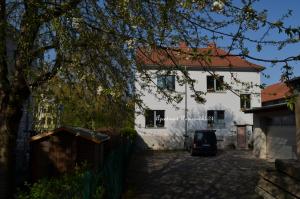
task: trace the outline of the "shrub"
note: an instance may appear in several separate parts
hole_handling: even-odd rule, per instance
[[[133,140],[137,137],[137,133],[136,130],[132,129],[134,128],[127,127],[122,129],[121,130],[120,132],[123,137],[128,137],[132,140]]]
[[[116,148],[118,148],[122,143],[122,138],[119,131],[117,129],[111,128],[100,128],[96,130],[97,132],[108,135],[111,138],[108,141],[104,143],[104,153],[106,157],[111,151],[112,151]]]
[[[66,174],[58,178],[47,179],[43,179],[31,185],[30,184],[26,184],[28,191],[19,191],[17,195],[17,199],[79,199],[99,199],[103,198],[104,194],[104,189],[102,183],[102,177],[99,175],[95,175],[91,172],[85,169],[77,169],[72,173]]]
[[[251,143],[248,143],[248,148],[251,150],[253,150],[254,146],[253,147],[253,142],[249,142]]]

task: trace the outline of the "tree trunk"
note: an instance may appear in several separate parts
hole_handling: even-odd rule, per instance
[[[13,191],[14,177],[15,179],[13,167],[14,169],[14,157],[15,155],[13,151],[15,144],[15,140],[14,137],[16,136],[9,132],[8,127],[5,121],[1,117],[0,132],[0,198],[9,198],[13,196],[10,194],[14,192]]]
[[[19,124],[22,114],[22,104],[26,96],[22,96],[20,99],[17,94],[17,96],[11,96],[2,98],[5,99],[10,99],[6,102],[5,100],[2,101],[2,105],[0,113],[0,199],[12,198],[15,193],[15,158],[16,156],[15,151],[17,135]]]
[[[300,96],[298,96],[295,104],[295,112],[296,128],[296,145],[297,159],[300,160]]]

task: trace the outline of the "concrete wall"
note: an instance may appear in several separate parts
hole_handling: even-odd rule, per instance
[[[295,126],[269,126],[267,133],[267,158],[270,159],[296,159],[296,139],[295,134],[296,130]]]
[[[181,94],[183,99],[180,103],[176,104],[177,108],[163,100],[159,100],[154,94],[157,90],[154,84],[149,83],[148,86],[152,87],[152,94],[147,91],[143,91],[142,100],[149,109],[156,110],[165,110],[165,128],[145,128],[145,118],[141,110],[139,110],[136,106],[135,127],[144,142],[144,145],[154,149],[170,149],[183,148],[183,144],[185,129],[184,113],[185,105],[184,93],[185,87],[179,85],[177,81],[175,87],[176,92]],[[252,114],[244,114],[240,108],[240,97],[228,90],[214,93],[207,93],[205,97],[207,101],[205,104],[199,104],[190,96],[194,93],[189,88],[187,93],[188,108],[188,129],[207,129],[207,110],[225,110],[225,128],[217,129],[216,133],[219,140],[223,140],[220,146],[224,146],[230,143],[236,135],[236,128],[233,124],[253,124],[253,118]],[[257,72],[248,72],[242,71],[238,72],[220,71],[219,70],[218,75],[224,76],[224,81],[232,86],[233,90],[238,93],[251,93],[251,107],[260,107],[260,89],[257,87],[251,88],[247,90],[243,85],[237,84],[234,78],[238,79],[244,82],[252,82],[253,85],[260,84],[260,74]],[[206,77],[211,74],[207,72],[199,70],[189,71],[191,79],[196,80],[195,87],[196,91],[207,92]],[[140,83],[144,83],[140,80],[135,83],[137,91],[142,91]],[[155,70],[150,70],[153,81],[156,82]]]
[[[264,159],[267,157],[266,142],[266,135],[263,130],[262,128],[256,126],[254,127],[253,138],[253,153],[256,157]]]
[[[289,118],[294,119],[294,114],[286,108],[286,110],[281,110],[269,112],[257,113],[254,114],[254,123],[253,130],[254,128],[253,139],[253,152],[255,156],[260,158],[273,160],[278,159],[296,159],[296,129],[295,125],[287,123],[288,124],[278,124],[270,123],[270,119],[271,120],[277,117],[284,118]]]

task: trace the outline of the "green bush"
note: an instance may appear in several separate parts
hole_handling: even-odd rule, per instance
[[[17,197],[19,199],[95,199],[99,199],[103,198],[104,194],[104,189],[102,183],[102,177],[87,170],[78,169],[72,173],[66,174],[58,178],[47,179],[43,179],[31,185],[27,184],[28,191],[23,191],[18,192]]]
[[[128,137],[132,140],[133,140],[137,137],[137,133],[136,130],[132,129],[134,128],[127,127],[122,129],[121,128],[120,132],[122,136],[127,137]]]

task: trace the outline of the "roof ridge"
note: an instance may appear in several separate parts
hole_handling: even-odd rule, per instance
[[[258,71],[264,70],[264,67],[257,64],[251,62],[240,56],[230,54],[223,49],[218,47],[211,47],[197,48],[187,47],[183,48],[177,47],[158,47],[156,48],[150,47],[150,49],[146,47],[139,47],[136,52],[136,58],[139,63],[145,66],[152,66],[156,65],[165,66],[174,66],[178,65],[195,66],[193,67],[200,66],[212,66],[216,68],[220,67],[233,68],[255,69]],[[201,59],[186,59],[185,55],[186,56],[190,56],[183,53],[172,53],[181,50],[187,54],[190,50],[195,50],[199,52],[213,50],[212,55],[209,60]],[[169,58],[168,53],[170,53],[173,58]],[[174,64],[174,58],[176,62]]]

